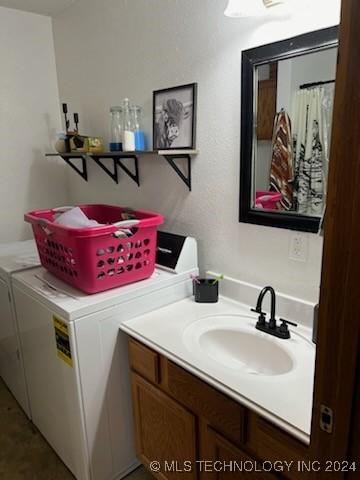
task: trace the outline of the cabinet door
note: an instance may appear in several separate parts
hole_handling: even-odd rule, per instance
[[[152,472],[158,479],[174,479],[180,477],[186,479],[196,479],[196,438],[195,417],[185,409],[158,389],[136,374],[132,373],[132,386],[135,426],[136,432],[136,446],[137,454],[142,463],[149,468],[152,461],[158,461],[161,469],[158,473]],[[187,466],[192,464],[193,468],[189,472]]]
[[[258,82],[258,95],[257,118],[257,140],[272,140],[274,123],[277,107],[276,103],[277,101],[277,64],[273,63],[270,66],[269,78]]]
[[[248,445],[256,456],[263,458],[271,462],[275,462],[280,460],[290,465],[290,469],[284,469],[283,476],[292,480],[306,480],[313,477],[311,470],[310,455],[309,448],[285,432],[258,416],[253,427],[255,428],[251,435]]]
[[[261,471],[262,462],[255,460],[223,437],[206,424],[202,424],[200,436],[201,462],[199,463],[200,475],[200,480],[222,480],[226,479],[237,480],[275,480],[281,478],[279,475],[275,476],[269,473]]]

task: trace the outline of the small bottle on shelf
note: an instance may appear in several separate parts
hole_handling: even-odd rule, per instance
[[[131,108],[133,119],[134,130],[135,140],[135,147],[136,151],[145,151],[146,147],[145,146],[145,136],[144,131],[143,131],[141,126],[142,122],[142,111],[141,107],[137,106],[132,106]]]
[[[123,151],[135,151],[135,139],[134,126],[130,109],[130,104],[129,99],[125,98],[123,102],[123,121],[124,119],[123,128]]]
[[[118,106],[110,107],[111,119],[111,136],[109,146],[110,151],[122,151],[122,128],[123,120],[122,115],[123,111],[122,107]]]

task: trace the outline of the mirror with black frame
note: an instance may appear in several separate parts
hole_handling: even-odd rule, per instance
[[[326,205],[326,190],[330,150],[332,117],[335,87],[338,45],[338,27],[332,27],[242,52],[242,116],[241,139],[240,206],[240,222],[250,223],[317,233]]]

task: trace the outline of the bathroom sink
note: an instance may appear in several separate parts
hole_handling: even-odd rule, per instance
[[[274,376],[284,375],[292,371],[295,366],[295,358],[292,351],[296,347],[293,340],[281,340],[256,330],[255,325],[256,321],[253,317],[238,315],[216,315],[204,317],[188,326],[183,333],[183,341],[190,352],[199,351],[213,361],[222,366],[246,375]]]

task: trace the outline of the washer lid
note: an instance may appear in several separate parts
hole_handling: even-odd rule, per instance
[[[0,278],[8,279],[11,274],[20,271],[40,266],[40,261],[34,239],[25,241],[2,244],[0,244]]]
[[[167,287],[172,287],[175,289],[185,282],[189,283],[190,295],[192,284],[190,274],[197,274],[199,270],[195,269],[190,271],[178,274],[156,268],[153,274],[150,278],[137,282],[99,293],[91,295],[82,292],[70,286],[58,279],[41,267],[14,274],[12,278],[13,285],[47,306],[50,310],[59,315],[65,320],[71,321],[76,319],[117,305],[124,304],[125,312],[130,301],[142,302],[140,298],[150,293],[154,293]]]

